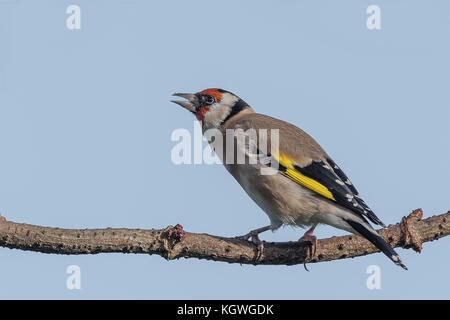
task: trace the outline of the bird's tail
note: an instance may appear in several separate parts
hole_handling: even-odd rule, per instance
[[[400,257],[388,243],[372,229],[364,224],[350,219],[346,219],[345,221],[358,233],[368,240],[380,250],[391,260],[397,265],[401,266],[403,269],[407,270],[407,268],[402,262]]]

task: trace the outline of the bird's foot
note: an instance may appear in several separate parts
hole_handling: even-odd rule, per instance
[[[270,229],[270,226],[266,226],[258,229],[253,230],[246,234],[242,236],[237,236],[236,239],[248,241],[250,238],[252,243],[256,246],[257,253],[255,259],[256,261],[260,259],[263,253],[264,249],[264,243],[259,238],[259,233],[266,231]]]
[[[313,235],[304,234],[299,240],[299,242],[303,242],[307,243],[309,247],[309,251],[310,257],[312,257],[316,254],[317,246],[317,237]]]
[[[308,243],[309,249],[309,254],[311,259],[316,253],[317,247],[317,239],[313,234],[316,225],[313,225],[309,230],[305,232],[305,233],[299,240],[299,242],[303,242]]]

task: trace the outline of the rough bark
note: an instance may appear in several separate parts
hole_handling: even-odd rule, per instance
[[[305,243],[294,242],[264,243],[264,252],[256,261],[257,253],[254,245],[248,241],[209,235],[185,232],[180,225],[172,226],[159,230],[153,229],[149,230],[118,228],[94,229],[64,229],[32,225],[8,221],[0,216],[0,246],[15,249],[57,254],[91,254],[117,252],[126,253],[157,254],[167,259],[194,258],[245,264],[286,265],[320,262],[362,256],[380,251],[360,236],[349,235],[318,240],[316,253],[311,256],[309,246]],[[412,248],[416,251],[421,252],[423,242],[433,241],[450,234],[450,212],[422,220],[422,209],[417,209],[399,223],[378,231],[392,247]]]

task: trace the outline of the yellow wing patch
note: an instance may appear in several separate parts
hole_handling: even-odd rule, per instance
[[[302,174],[294,168],[292,164],[292,160],[285,156],[281,154],[277,160],[280,164],[286,168],[286,171],[281,173],[290,179],[295,182],[323,196],[327,198],[335,201],[334,197],[328,188],[323,185],[315,180],[306,176]]]

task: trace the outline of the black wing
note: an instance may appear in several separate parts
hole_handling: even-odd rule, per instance
[[[357,190],[342,170],[338,167],[334,161],[330,159],[326,159],[326,162],[320,161],[313,161],[310,165],[303,167],[293,164],[293,166],[297,171],[306,176],[317,181],[326,187],[330,191],[334,198],[334,201],[345,208],[349,209],[355,213],[366,217],[374,223],[385,227],[385,225],[365,203],[360,196]]]

